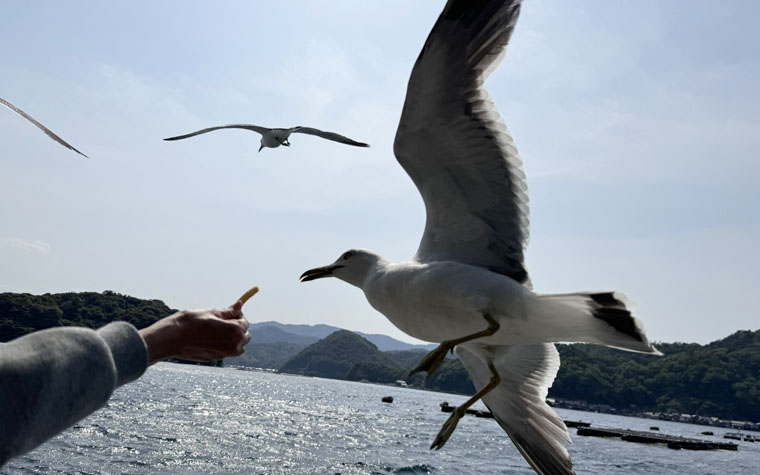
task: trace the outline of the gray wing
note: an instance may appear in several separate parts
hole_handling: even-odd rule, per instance
[[[527,244],[529,223],[527,186],[519,155],[502,119],[491,100],[483,82],[500,61],[520,12],[519,1],[450,0],[447,4],[433,28],[413,68],[394,146],[395,155],[422,195],[426,208],[426,226],[417,254],[419,261],[453,260],[483,267],[508,276],[525,285],[530,285],[524,262],[524,248]]]
[[[369,147],[369,145],[365,143],[355,141],[342,135],[336,133],[324,131],[318,129],[307,127],[302,127],[300,126],[289,129],[291,133],[302,133],[321,137],[330,140],[350,145],[361,147]]]
[[[563,475],[574,474],[571,460],[564,444],[571,441],[564,423],[545,401],[548,391],[556,375],[560,365],[558,352],[553,344],[495,347],[495,366],[501,377],[501,383],[482,399],[485,404],[493,414],[496,420],[509,436],[520,452],[538,474]],[[481,359],[468,349],[458,346],[457,353],[478,391],[487,384],[491,374]]]
[[[0,104],[4,105],[32,123],[45,133],[49,137],[63,146],[87,158],[87,156],[68,143],[39,122],[23,111],[12,104],[1,98],[0,99]]]
[[[271,130],[271,129],[254,125],[246,124],[231,124],[227,125],[219,126],[207,128],[183,135],[167,138],[163,140],[168,141],[180,140],[184,139],[216,130],[234,128],[239,129],[243,129],[253,131],[263,135],[265,133]]]

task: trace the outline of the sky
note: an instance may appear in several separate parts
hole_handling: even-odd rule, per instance
[[[392,146],[411,68],[444,2],[399,0],[258,2],[238,1],[6,1],[2,2],[0,96],[34,116],[88,156],[89,160],[61,147],[8,109],[0,109],[0,292],[45,293],[110,290],[138,297],[161,299],[173,308],[224,307],[254,284],[262,290],[244,307],[248,320],[330,325],[412,341],[368,305],[361,291],[334,278],[299,284],[302,271],[331,263],[348,248],[369,248],[396,262],[413,257],[424,227],[424,206],[418,192],[393,155]],[[742,329],[759,330],[760,254],[760,159],[760,3],[749,0],[724,2],[643,0],[637,2],[526,0],[505,59],[486,84],[514,138],[524,162],[531,200],[531,239],[525,259],[537,293],[614,289],[628,294],[652,341],[708,343]],[[303,135],[292,136],[292,147],[257,151],[260,136],[244,130],[225,130],[174,143],[161,139],[228,122],[272,127],[309,126],[341,133],[372,145],[366,150]]]

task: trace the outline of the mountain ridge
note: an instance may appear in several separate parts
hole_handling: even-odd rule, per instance
[[[289,324],[272,321],[251,323],[251,332],[253,336],[256,331],[262,328],[270,327],[277,328],[282,331],[294,335],[319,338],[320,339],[324,338],[337,331],[345,329],[324,324],[306,325],[308,324]],[[401,351],[418,349],[430,351],[436,347],[436,344],[414,344],[403,342],[383,334],[372,334],[356,331],[348,330],[365,338],[377,346],[380,351]],[[291,339],[287,342],[294,342]]]

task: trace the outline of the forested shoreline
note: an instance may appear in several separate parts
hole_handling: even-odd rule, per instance
[[[760,422],[760,331],[740,331],[706,345],[691,343],[657,343],[664,356],[656,357],[615,350],[594,345],[558,344],[562,363],[559,373],[549,393],[549,397],[611,407],[623,412],[639,412],[684,413],[724,419]],[[283,372],[348,380],[391,383],[401,380],[410,386],[449,392],[472,393],[473,387],[458,360],[450,358],[433,376],[416,375],[410,378],[409,371],[425,353],[420,350],[380,352],[374,344],[350,331],[338,331],[312,344],[303,344],[302,340],[287,341],[287,332],[280,332],[279,341],[258,340],[255,328],[252,341],[243,357],[225,360],[229,364],[276,369]],[[62,325],[76,325],[96,328],[116,320],[122,320],[142,328],[175,311],[159,300],[145,300],[108,291],[36,295],[0,292],[0,342],[9,341],[29,332]]]

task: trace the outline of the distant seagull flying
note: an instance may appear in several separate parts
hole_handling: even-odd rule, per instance
[[[625,297],[617,292],[581,292],[566,294],[534,294],[524,261],[529,229],[527,185],[518,152],[483,83],[501,60],[521,9],[519,0],[504,1],[450,0],[435,24],[412,71],[394,146],[395,155],[422,195],[426,209],[426,225],[416,256],[408,262],[392,263],[372,251],[351,249],[328,266],[307,270],[301,277],[302,282],[332,276],[362,289],[369,303],[402,331],[418,339],[440,343],[412,372],[434,372],[454,347],[478,392],[451,413],[430,448],[441,449],[468,408],[481,398],[530,465],[539,474],[574,474],[572,463],[564,444],[571,441],[566,426],[544,400],[561,364],[554,343],[574,341],[599,344],[641,353],[660,354],[649,342],[638,319],[634,317]]]
[[[0,104],[4,105],[32,123],[36,126],[52,139],[67,148],[87,158],[87,156],[75,148],[50,130],[25,112],[4,99],[0,98]]]
[[[232,128],[250,130],[261,134],[261,138],[259,152],[264,148],[276,148],[280,146],[290,146],[289,138],[292,133],[300,133],[317,136],[326,139],[354,146],[363,147],[369,147],[368,144],[355,141],[337,133],[328,132],[313,128],[300,126],[289,128],[269,128],[247,124],[231,124],[221,126],[211,127],[187,134],[163,139],[167,141],[181,140],[184,139],[216,130]]]

